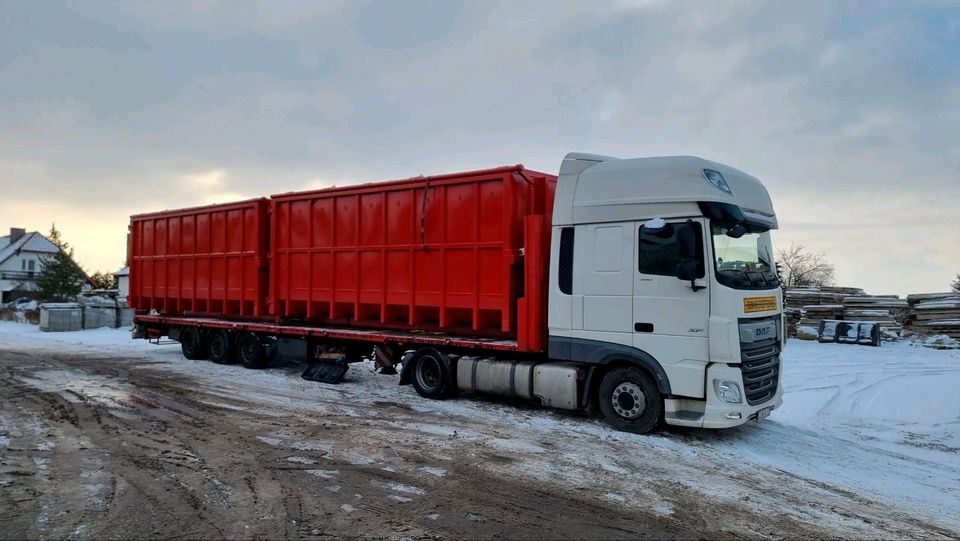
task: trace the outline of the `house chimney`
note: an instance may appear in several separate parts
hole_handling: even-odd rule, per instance
[[[20,238],[25,235],[26,231],[22,228],[10,228],[10,237],[9,241],[11,244],[16,241]]]

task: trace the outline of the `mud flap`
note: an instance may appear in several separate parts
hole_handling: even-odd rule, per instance
[[[303,373],[301,377],[307,380],[333,384],[339,384],[349,367],[342,357],[334,362],[314,362],[309,364]]]

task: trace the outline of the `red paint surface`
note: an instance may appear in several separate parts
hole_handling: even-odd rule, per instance
[[[130,269],[129,302],[134,309],[174,314],[193,313],[197,314],[253,317],[267,315],[267,245],[269,226],[267,220],[268,202],[265,198],[240,202],[131,216],[128,262]]]
[[[264,200],[132,217],[131,229],[131,305],[140,310],[154,309],[166,315],[205,314],[239,319],[269,314],[279,323],[329,328],[355,327],[515,341],[521,351],[545,350],[547,267],[550,225],[556,177],[517,166],[271,196],[268,215],[263,210]],[[200,238],[212,223],[218,239],[220,223],[212,217],[224,213],[229,223],[223,235],[242,251],[192,253],[190,259],[215,265],[221,260],[245,278],[258,261],[270,261],[263,271],[269,282],[269,295],[261,285],[249,290],[245,281],[237,290],[233,274],[203,273],[182,262],[185,239],[176,247],[158,244],[157,238]],[[262,236],[269,238],[269,259],[259,249]],[[245,227],[259,227],[259,235],[235,229],[241,221]],[[230,212],[240,212],[244,219],[229,221]],[[188,216],[194,216],[191,228],[184,225]]]

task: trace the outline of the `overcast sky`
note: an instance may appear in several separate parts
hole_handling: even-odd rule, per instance
[[[781,247],[798,241],[835,263],[839,282],[880,294],[943,290],[960,267],[960,2],[800,2],[518,1],[262,2],[56,2],[0,0],[0,232],[13,225],[46,232],[54,220],[85,269],[114,271],[124,263],[126,227],[129,214],[301,189],[518,163],[555,174],[566,151],[586,151],[623,157],[692,154],[733,165],[760,178],[769,188],[782,225],[774,239]]]

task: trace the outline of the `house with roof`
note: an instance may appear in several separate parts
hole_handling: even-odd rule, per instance
[[[7,302],[23,297],[30,297],[31,292],[36,291],[36,278],[42,268],[44,258],[49,257],[57,253],[59,249],[54,243],[38,232],[28,232],[21,228],[11,228],[8,236],[0,236],[0,302]]]
[[[129,280],[130,274],[128,265],[113,274],[115,278],[118,291],[118,300],[125,302],[127,301],[129,290]]]

